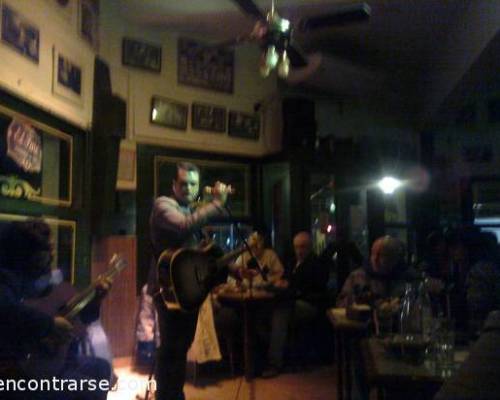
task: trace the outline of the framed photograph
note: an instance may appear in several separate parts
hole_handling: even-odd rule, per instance
[[[137,183],[136,170],[136,147],[135,143],[130,141],[123,140],[120,142],[119,157],[116,188],[118,190],[136,190]]]
[[[1,31],[1,40],[12,48],[32,61],[38,64],[39,60],[40,38],[40,33],[38,28],[23,16],[4,3],[2,6]]]
[[[231,136],[249,139],[258,140],[260,131],[260,118],[258,114],[254,114],[244,113],[236,111],[229,111],[229,121],[228,132],[230,136]]]
[[[226,108],[207,104],[193,103],[191,112],[192,124],[193,129],[210,131],[222,133],[226,131]]]
[[[157,155],[154,158],[154,189],[155,197],[162,195],[169,195],[172,185],[172,181],[175,177],[176,173],[176,164],[182,161],[192,162],[200,168],[200,188],[207,186],[213,186],[216,181],[220,181],[230,185],[235,189],[235,193],[230,196],[230,205],[233,216],[246,217],[250,216],[250,181],[251,173],[249,164],[206,159],[186,159],[167,156]],[[204,193],[200,193],[203,197],[202,201],[211,201],[211,195]]]
[[[161,72],[162,50],[161,46],[154,45],[128,38],[123,38],[122,45],[122,64],[124,65],[159,73]]]
[[[218,46],[209,46],[193,40],[184,38],[179,38],[178,43],[178,83],[226,93],[233,93],[234,69],[234,51]]]
[[[187,128],[188,105],[183,103],[178,102],[159,96],[153,96],[151,110],[151,123],[157,124],[163,126],[180,130],[186,130]]]
[[[79,63],[75,61],[73,57],[61,52],[58,48],[54,47],[53,50],[53,86],[52,84],[53,93],[78,104],[83,105],[83,73],[82,68]]]
[[[98,24],[99,14],[99,0],[79,0],[79,31],[82,37],[96,50],[98,49],[98,40],[99,28]]]

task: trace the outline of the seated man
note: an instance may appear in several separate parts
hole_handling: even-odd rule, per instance
[[[283,276],[284,270],[283,266],[278,256],[274,250],[265,246],[265,235],[263,231],[255,231],[248,237],[248,245],[252,251],[253,255],[246,251],[237,258],[231,269],[238,271],[243,278],[244,285],[249,286],[251,280],[253,287],[260,287],[277,284]]]
[[[312,250],[312,242],[311,235],[304,230],[295,235],[293,242],[295,261],[292,268],[288,271],[285,284],[279,284],[287,289],[281,295],[283,301],[276,304],[273,311],[271,326],[271,340],[269,352],[269,367],[264,373],[264,377],[272,377],[277,375],[282,368],[284,347],[287,339],[289,325],[291,321],[294,331],[298,333],[298,328],[307,326],[315,319],[322,310],[326,295],[326,288],[329,272],[328,265],[321,262]],[[306,338],[302,336],[298,343],[303,344]]]
[[[364,303],[376,300],[402,296],[404,292],[404,287],[406,282],[416,278],[415,272],[407,267],[403,262],[404,255],[402,242],[397,239],[390,236],[386,236],[376,239],[372,246],[369,264],[355,270],[349,275],[337,299],[337,307],[345,307],[354,302]]]
[[[69,321],[59,316],[53,317],[25,303],[23,299],[38,298],[51,292],[50,280],[53,249],[49,225],[40,220],[29,220],[24,222],[12,222],[3,230],[0,241],[0,359],[2,366],[0,373],[2,378],[29,379],[38,374],[38,365],[34,365],[35,371],[31,372],[21,366],[33,349],[48,347],[58,349],[70,342],[74,334],[74,327]],[[63,355],[62,366],[54,378],[79,380],[86,379],[95,379],[98,385],[100,380],[110,380],[111,371],[109,363],[100,359],[79,357],[75,354]],[[106,399],[107,390],[90,391],[88,386],[78,391],[67,388],[61,392],[59,384],[59,390],[53,388],[49,391],[24,393],[23,391],[7,393],[11,398],[50,399]],[[82,322],[87,323],[97,318],[101,299],[109,288],[109,282],[105,281],[99,288],[95,299],[80,313]],[[48,353],[46,361],[50,361],[52,353]]]

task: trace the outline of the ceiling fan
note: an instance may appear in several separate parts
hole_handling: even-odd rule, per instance
[[[293,41],[292,33],[296,30],[303,32],[334,26],[339,26],[366,21],[370,16],[371,9],[365,2],[341,6],[334,12],[301,19],[296,27],[292,27],[290,20],[281,17],[276,10],[275,0],[271,0],[271,8],[266,16],[252,0],[233,0],[245,14],[257,20],[251,33],[240,36],[224,45],[236,45],[243,42],[252,41],[257,42],[262,50],[259,67],[262,76],[266,77],[273,69],[277,68],[278,76],[293,83],[300,81],[315,71],[321,63],[321,54],[305,55]]]

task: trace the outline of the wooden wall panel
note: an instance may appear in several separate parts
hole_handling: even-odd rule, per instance
[[[112,289],[103,302],[101,310],[101,321],[109,339],[114,357],[125,357],[132,356],[135,343],[135,325],[137,308],[136,283],[136,236],[111,236],[93,242],[92,279],[96,279],[98,275],[106,270],[109,261],[114,253],[120,253],[128,263],[127,267],[115,278]]]

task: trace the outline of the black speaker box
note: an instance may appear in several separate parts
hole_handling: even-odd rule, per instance
[[[93,234],[99,236],[113,232],[110,226],[111,216],[115,208],[116,192],[116,185],[119,155],[120,140],[125,137],[126,129],[126,102],[118,97],[112,95],[110,74],[109,67],[101,60],[96,58],[95,65],[93,115],[91,147],[92,168],[91,181],[91,229]]]
[[[283,112],[283,149],[304,149],[313,150],[315,145],[317,125],[315,118],[315,105],[313,101],[302,98],[285,98],[283,101],[282,114]]]

